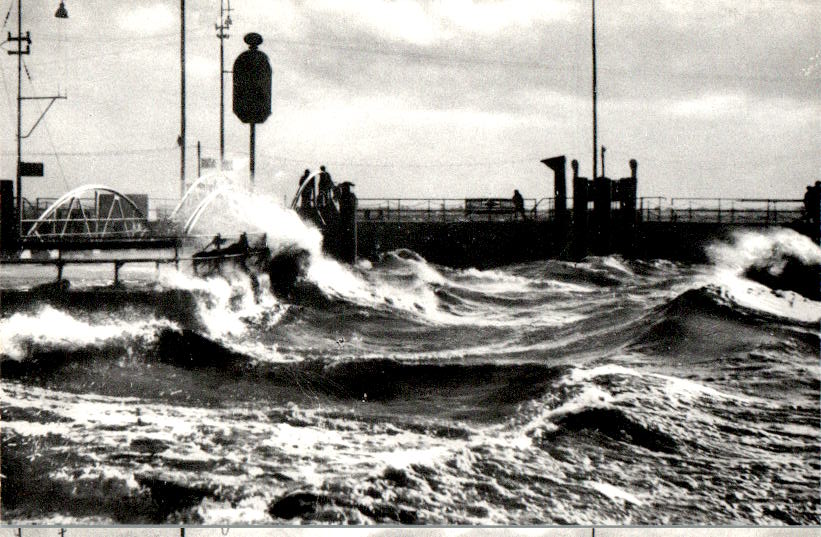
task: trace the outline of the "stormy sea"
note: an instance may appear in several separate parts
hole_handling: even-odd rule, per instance
[[[239,270],[198,278],[185,266],[125,265],[115,288],[110,266],[67,266],[68,290],[41,285],[54,277],[54,268],[3,267],[0,342],[2,357],[2,514],[4,523],[89,524],[187,523],[192,524],[818,524],[821,520],[821,428],[819,402],[819,246],[793,231],[747,232],[710,247],[710,262],[699,265],[593,256],[578,262],[550,260],[479,269],[454,269],[430,263],[412,251],[400,250],[351,266],[334,262],[317,250],[317,232],[286,216],[265,238],[273,251],[298,245],[310,253],[304,273],[287,293],[274,293],[264,273],[255,281]],[[807,286],[797,281],[807,270],[817,278]]]

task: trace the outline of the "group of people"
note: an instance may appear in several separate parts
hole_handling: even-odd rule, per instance
[[[814,184],[806,187],[806,192],[803,199],[805,218],[810,222],[814,224],[819,224],[821,221],[820,215],[821,211],[821,181],[816,181]]]
[[[300,196],[300,211],[304,216],[313,217],[318,213],[322,220],[326,224],[332,223],[340,213],[347,213],[355,210],[356,201],[351,189],[354,183],[346,182],[336,185],[323,164],[316,176],[316,185],[313,184],[314,180],[309,169],[305,170],[299,180]]]
[[[301,209],[307,209],[315,207],[319,209],[323,209],[332,204],[332,199],[334,188],[334,183],[324,165],[321,165],[318,177],[316,192],[313,185],[308,185],[302,188],[311,176],[310,170],[306,169],[299,180],[299,188],[302,190],[301,195]]]

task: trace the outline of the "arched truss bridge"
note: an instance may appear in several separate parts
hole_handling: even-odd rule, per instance
[[[26,234],[27,238],[38,238],[44,240],[85,240],[134,239],[144,237],[149,231],[146,215],[131,198],[104,185],[96,184],[89,184],[74,189],[64,194],[50,205],[36,220],[23,222],[31,225]]]

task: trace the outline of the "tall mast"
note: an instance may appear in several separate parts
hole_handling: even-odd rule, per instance
[[[219,121],[220,125],[219,146],[220,150],[219,157],[219,169],[222,170],[224,159],[225,142],[224,127],[224,39],[227,37],[224,31],[225,27],[223,3],[221,0],[220,5],[220,21],[218,37],[220,41],[220,106]]]
[[[592,0],[592,88],[593,129],[593,149],[592,153],[593,171],[593,179],[595,180],[598,174],[597,159],[598,150],[597,137],[597,78],[596,55],[596,43],[595,20],[595,0]]]
[[[18,0],[17,36],[16,39],[18,47],[16,52],[17,58],[17,127],[16,140],[17,148],[16,175],[16,200],[18,212],[18,235],[22,235],[23,231],[23,217],[24,213],[22,204],[21,153],[22,146],[21,129],[21,119],[22,111],[21,107],[22,99],[22,82],[21,78],[22,72],[22,54],[24,54],[22,47],[23,40],[21,27],[22,16],[21,14],[22,8],[21,4],[22,0]]]
[[[180,55],[181,77],[181,123],[179,139],[180,151],[180,196],[184,196],[185,186],[185,159],[186,153],[185,149],[186,141],[186,114],[185,110],[186,102],[186,91],[185,84],[186,80],[185,71],[185,0],[180,0]]]
[[[220,14],[219,23],[216,25],[217,35],[220,41],[220,113],[219,117],[220,125],[219,145],[220,143],[219,170],[223,168],[225,149],[225,133],[224,94],[225,90],[224,85],[224,76],[226,72],[224,66],[224,40],[230,37],[226,32],[232,23],[230,14],[232,10],[229,1],[226,9],[224,0],[220,0]]]

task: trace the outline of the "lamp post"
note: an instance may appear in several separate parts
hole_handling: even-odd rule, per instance
[[[65,99],[65,96],[33,97],[22,97],[22,56],[30,54],[31,37],[29,30],[23,37],[22,30],[22,0],[18,0],[17,21],[17,35],[13,37],[9,31],[7,41],[17,43],[17,50],[8,50],[8,55],[17,55],[17,108],[16,141],[16,196],[18,237],[22,235],[24,214],[22,202],[22,176],[27,175],[42,175],[42,165],[36,166],[24,166],[22,159],[22,139],[28,137],[56,99]],[[22,135],[22,100],[39,100],[41,99],[51,101],[32,128],[26,135]],[[55,13],[55,18],[68,19],[68,14],[64,2],[61,1]],[[24,41],[26,45],[25,51],[23,47]]]

